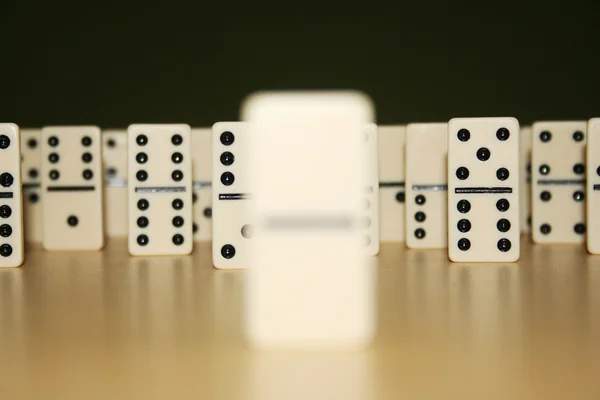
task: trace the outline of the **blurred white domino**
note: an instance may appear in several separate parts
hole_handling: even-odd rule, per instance
[[[127,178],[127,130],[105,130],[102,135],[103,151],[104,189],[105,230],[108,237],[126,237],[128,230],[128,201]]]
[[[519,125],[515,118],[456,118],[449,121],[448,132],[448,247],[450,260],[456,262],[513,262],[518,260],[520,252],[519,201]]]
[[[20,135],[18,125],[3,122],[0,126],[0,267],[18,267],[23,263],[24,253],[22,193],[21,168]]]
[[[221,269],[240,269],[249,267],[249,249],[252,243],[254,231],[253,219],[249,211],[252,196],[249,178],[249,137],[248,124],[241,122],[219,122],[213,125],[213,152],[212,183],[213,233],[212,246],[214,267]]]
[[[380,221],[379,225],[380,241],[385,242],[403,242],[405,234],[404,220],[405,216],[405,174],[404,170],[405,142],[406,127],[400,125],[378,126],[379,140],[379,205]]]
[[[104,243],[103,214],[103,187],[101,163],[101,130],[94,126],[71,126],[69,127],[44,127],[42,131],[42,183],[43,245],[46,250],[100,250]]]
[[[520,204],[520,226],[521,232],[530,232],[531,222],[531,159],[532,137],[532,131],[531,127],[520,127],[520,143],[519,158],[520,180],[519,186]]]
[[[363,347],[371,342],[374,332],[374,275],[364,248],[364,232],[360,221],[364,214],[364,185],[368,163],[364,146],[364,125],[374,121],[374,111],[368,98],[356,92],[303,92],[299,93],[260,93],[248,98],[242,107],[242,119],[251,123],[251,181],[256,229],[251,250],[251,264],[248,272],[245,329],[248,340],[253,346],[298,348],[317,347]]]
[[[139,124],[129,126],[128,134],[129,251],[133,255],[182,255],[191,253],[193,248],[192,217],[192,167],[190,126],[183,124],[166,125],[158,124],[146,125]]]
[[[586,229],[585,218],[585,150],[587,121],[560,121],[558,122],[537,122],[533,124],[532,165],[532,179],[531,183],[532,203],[532,235],[534,243],[584,243]]]
[[[364,215],[362,222],[365,233],[364,241],[366,246],[366,251],[368,255],[374,256],[378,254],[380,245],[379,240],[379,191],[378,168],[378,128],[376,124],[372,123],[367,125],[365,129],[365,140],[367,165],[366,182],[366,194],[364,200]]]
[[[587,247],[589,252],[593,254],[600,254],[600,118],[593,118],[588,122],[587,131],[587,189]]]
[[[448,123],[420,123],[407,125],[406,134],[406,220],[406,245],[410,248],[446,248],[448,244],[447,227],[448,212],[447,175]]]
[[[197,128],[191,130],[192,153],[193,203],[193,216],[194,222],[193,226],[194,240],[199,241],[210,241],[212,238],[212,188],[212,128]]]
[[[41,137],[42,133],[41,129],[21,129],[21,149],[22,159],[21,164],[23,187],[23,206],[24,234],[26,242],[38,243],[42,241],[43,232],[41,194],[40,188],[41,170]]]

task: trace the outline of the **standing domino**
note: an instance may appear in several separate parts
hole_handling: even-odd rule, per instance
[[[374,332],[374,276],[363,246],[364,231],[359,222],[363,216],[364,184],[367,173],[367,160],[364,137],[364,125],[373,121],[373,110],[368,99],[358,93],[264,93],[249,97],[242,110],[243,119],[249,121],[252,138],[251,147],[251,182],[256,230],[251,253],[252,264],[249,268],[246,293],[246,335],[253,345],[264,347],[359,347],[370,343]]]
[[[448,207],[447,181],[448,123],[428,123],[426,124],[408,124],[406,131],[406,207],[406,245],[410,248],[445,248],[448,244],[447,227]]]
[[[519,158],[520,180],[519,187],[520,201],[520,226],[521,232],[530,232],[531,222],[531,159],[532,137],[532,131],[531,127],[520,127],[520,143]]]
[[[405,211],[405,175],[404,171],[405,139],[406,126],[379,126],[379,211],[381,216],[379,225],[380,239],[383,242],[403,242],[405,229],[404,225]]]
[[[191,129],[191,131],[193,183],[193,214],[194,222],[193,227],[195,241],[210,241],[212,237],[212,191],[211,187],[212,171],[212,128]]]
[[[585,219],[585,150],[587,121],[571,121],[569,122],[537,122],[533,124],[532,169],[532,229],[533,241],[537,243],[584,243],[586,230]]]
[[[513,262],[518,260],[520,253],[519,202],[519,124],[515,118],[456,118],[449,121],[448,135],[448,243],[450,260],[456,262]]]
[[[23,213],[21,196],[22,192],[21,170],[20,161],[21,157],[19,128],[16,124],[4,123],[0,125],[0,250],[0,267],[19,267],[23,262],[24,255],[23,246]]]
[[[74,126],[72,127],[45,127],[42,131],[42,179],[43,245],[46,250],[100,250],[104,245],[103,215],[103,188],[101,164],[101,130],[94,126]]]
[[[149,125],[135,124],[128,127],[128,151],[129,231],[129,251],[131,255],[181,255],[191,253],[193,247],[192,226],[192,168],[190,127],[184,124],[172,125]]]
[[[378,169],[378,127],[375,123],[366,125],[365,132],[366,160],[367,160],[366,187],[366,195],[364,199],[364,216],[362,221],[365,231],[365,242],[367,254],[373,256],[378,255],[380,246],[379,239],[379,192]]]
[[[600,154],[600,118],[593,118],[588,122],[587,131],[588,138],[587,143],[587,201],[587,247],[589,252],[593,254],[600,254]]]
[[[251,196],[250,185],[248,177],[248,156],[250,140],[249,139],[248,124],[243,122],[220,122],[213,125],[213,165],[212,170],[213,194],[213,265],[220,269],[240,269],[249,267],[249,249],[252,243],[254,228],[249,210]]]
[[[24,207],[23,211],[24,215],[24,234],[26,242],[38,243],[42,241],[43,234],[42,215],[42,208],[40,192],[41,148],[41,137],[42,133],[41,129],[23,129],[21,132],[21,149],[22,159],[21,164],[23,187]]]
[[[127,210],[128,206],[127,173],[127,132],[124,130],[107,130],[102,133],[103,141],[104,185],[105,230],[108,237],[127,237],[128,225]]]

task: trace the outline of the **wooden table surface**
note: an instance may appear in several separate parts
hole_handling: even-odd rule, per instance
[[[211,268],[209,243],[200,244],[191,257],[132,258],[127,255],[126,240],[111,240],[102,252],[45,252],[40,247],[31,248],[22,269],[0,269],[0,399],[106,399],[129,398],[154,399],[343,399],[600,399],[600,256],[587,255],[582,245],[534,246],[523,238],[521,262],[513,264],[450,264],[444,251],[412,251],[398,244],[383,244],[378,260],[378,336],[369,351],[337,352],[260,352],[247,349],[241,336],[243,271],[222,271]]]

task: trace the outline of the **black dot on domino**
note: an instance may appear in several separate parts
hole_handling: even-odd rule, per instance
[[[148,176],[147,172],[144,170],[139,170],[136,174],[136,176],[137,180],[142,182],[147,180]]]
[[[426,214],[423,212],[420,211],[415,214],[415,220],[418,222],[424,222],[426,219]]]
[[[599,175],[600,177],[600,166],[599,166],[596,171],[597,175]]]
[[[221,176],[221,178],[220,179],[222,184],[226,186],[229,186],[233,184],[235,180],[235,176],[230,172],[224,172]]]
[[[458,179],[463,180],[467,179],[469,176],[469,170],[465,167],[459,167],[456,171],[456,175]]]
[[[417,195],[415,198],[415,201],[417,205],[424,205],[426,203],[426,199],[425,196],[421,195]]]
[[[207,218],[211,218],[212,216],[212,208],[208,207],[210,208],[205,208],[203,212],[203,215]]]
[[[86,180],[91,180],[93,178],[93,174],[92,170],[88,169],[85,169],[82,174],[83,178]]]
[[[113,138],[109,138],[107,141],[107,145],[109,148],[113,148],[116,147],[116,142]]]
[[[92,143],[92,139],[90,137],[86,136],[82,138],[81,143],[84,147],[89,147]]]
[[[586,225],[583,223],[577,223],[574,227],[575,234],[576,233],[580,235],[584,234],[586,231]]]
[[[198,199],[198,197],[196,193],[192,193],[192,203],[196,203]]]
[[[184,242],[184,237],[180,234],[175,234],[172,238],[173,243],[178,246],[183,244]]]
[[[540,232],[545,235],[546,235],[550,233],[552,229],[550,225],[548,224],[542,224],[540,227]]]
[[[139,217],[136,222],[137,222],[137,226],[141,228],[145,228],[149,225],[149,221],[147,217],[142,217],[144,216],[140,217]]]
[[[497,244],[498,249],[502,252],[508,252],[511,248],[511,244],[510,240],[506,239],[507,238],[503,238],[499,240]]]
[[[508,129],[503,127],[501,128],[499,128],[496,133],[497,139],[501,141],[505,141],[510,137],[510,133]]]
[[[397,192],[396,197],[396,201],[401,202],[399,203],[404,203],[405,201],[405,193],[403,192]]]
[[[0,185],[4,187],[9,187],[13,184],[14,180],[13,176],[9,173],[2,173],[0,176]]]
[[[547,191],[542,191],[540,195],[540,199],[545,202],[547,202],[551,200],[551,193]]]
[[[457,204],[457,210],[461,213],[468,213],[470,210],[471,209],[471,205],[469,201],[465,200],[460,200]]]
[[[548,175],[550,172],[550,167],[548,165],[544,164],[540,166],[539,169],[540,174],[544,175]]]
[[[0,247],[0,255],[2,255],[4,257],[9,257],[12,253],[13,251],[11,246],[7,244],[2,244]]]
[[[89,163],[91,162],[93,158],[91,153],[87,152],[82,155],[82,161],[85,163]]]
[[[221,154],[220,159],[221,163],[226,166],[229,166],[233,164],[235,159],[234,155],[230,152],[225,152]]]
[[[250,238],[253,236],[254,232],[254,228],[252,225],[246,224],[241,229],[241,233],[244,238]]]
[[[581,175],[585,173],[585,167],[583,164],[579,163],[573,166],[573,172],[578,175]]]
[[[10,206],[6,205],[2,205],[1,207],[0,205],[0,217],[3,218],[9,218],[12,214],[12,210]]]
[[[148,156],[147,154],[143,152],[139,152],[136,156],[136,159],[137,163],[142,164],[146,163],[148,160]]]
[[[53,136],[48,139],[48,144],[52,147],[57,147],[59,144],[59,139],[55,136]]]
[[[178,164],[182,162],[183,160],[183,156],[181,153],[177,152],[176,152],[172,154],[171,159],[173,163]]]
[[[500,219],[497,223],[497,229],[501,232],[507,232],[510,230],[511,226],[511,224],[509,220],[505,219]]]
[[[38,143],[36,139],[32,138],[30,138],[27,142],[27,146],[31,149],[35,149],[37,147]]]
[[[148,141],[148,139],[146,135],[141,134],[136,137],[136,142],[139,146],[143,146],[147,145]]]
[[[9,147],[10,145],[10,139],[8,136],[4,135],[0,135],[0,149],[5,149]]]
[[[504,168],[499,168],[496,173],[497,179],[501,181],[505,181],[509,176],[510,175],[508,169]]]
[[[224,131],[220,136],[220,141],[223,145],[228,146],[234,143],[235,139],[235,137],[233,133],[229,131]]]
[[[5,237],[10,237],[12,233],[12,228],[10,225],[6,224],[2,224],[0,227],[0,236]]]
[[[575,191],[573,194],[573,199],[576,201],[582,201],[585,199],[585,195],[583,191]]]
[[[183,176],[183,172],[179,170],[176,170],[172,172],[171,176],[174,181],[178,182],[182,180],[184,175]]]
[[[113,167],[109,167],[106,171],[108,177],[115,177],[117,173],[117,169]]]
[[[29,202],[33,204],[37,203],[39,200],[39,195],[36,193],[30,193],[28,197]]]
[[[182,144],[183,143],[183,139],[181,135],[177,134],[176,134],[172,136],[171,140],[172,144],[177,146]]]
[[[481,161],[486,161],[490,159],[491,154],[490,150],[484,147],[478,150],[476,154],[477,158]]]
[[[584,137],[584,133],[580,131],[577,131],[573,133],[573,137],[572,135],[574,141],[579,142],[583,141],[585,136]]]
[[[139,235],[136,239],[136,243],[137,242],[139,246],[145,246],[149,243],[149,239],[147,235],[141,234],[143,235]]]
[[[145,199],[140,199],[139,201],[138,199],[137,205],[138,209],[144,211],[148,209],[149,207],[149,202]]]
[[[177,216],[173,218],[172,221],[173,226],[178,227],[182,227],[184,224],[184,220],[182,217],[178,216]]]
[[[540,137],[541,142],[546,143],[550,141],[552,137],[552,134],[548,131],[542,131],[540,134],[539,139]]]
[[[67,218],[67,224],[72,227],[74,227],[78,225],[78,219],[76,216],[72,215]]]
[[[425,229],[419,228],[417,229],[416,229],[414,233],[416,238],[419,239],[423,239],[426,235]]]
[[[48,159],[50,163],[54,164],[58,162],[60,158],[58,154],[56,153],[51,153],[50,155],[49,153]]]
[[[182,200],[180,199],[174,199],[172,203],[172,207],[176,210],[180,210],[182,209],[184,204]]]
[[[462,128],[464,129],[460,129],[457,134],[457,138],[462,142],[465,142],[469,140],[470,138],[470,134],[469,130]]]
[[[458,241],[458,248],[462,251],[466,251],[470,249],[471,245],[470,241],[468,239],[464,238],[463,238]]]
[[[469,220],[465,219],[460,219],[457,224],[457,228],[460,232],[465,233],[470,231],[471,229],[471,224]]]
[[[510,207],[510,204],[508,200],[504,199],[501,199],[497,201],[496,206],[499,211],[503,212],[507,211]]]
[[[193,233],[197,233],[199,228],[197,224],[195,223],[194,222],[192,227]]]

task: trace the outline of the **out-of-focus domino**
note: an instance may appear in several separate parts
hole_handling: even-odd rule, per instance
[[[127,166],[127,130],[105,130],[102,135],[104,172],[104,199],[105,221],[105,229],[107,237],[126,237],[128,232],[128,213]]]
[[[405,233],[404,219],[405,215],[405,174],[404,170],[405,142],[406,127],[401,125],[394,125],[390,126],[379,126],[379,209],[380,217],[379,230],[380,242],[403,242]]]
[[[42,133],[41,129],[21,129],[21,151],[22,157],[21,164],[23,187],[23,212],[24,236],[26,242],[41,243],[43,235],[41,193],[40,187],[41,171],[41,137]]]
[[[194,222],[193,226],[194,240],[199,241],[210,241],[212,238],[212,187],[212,128],[198,128],[191,130],[193,183],[193,214]]]

